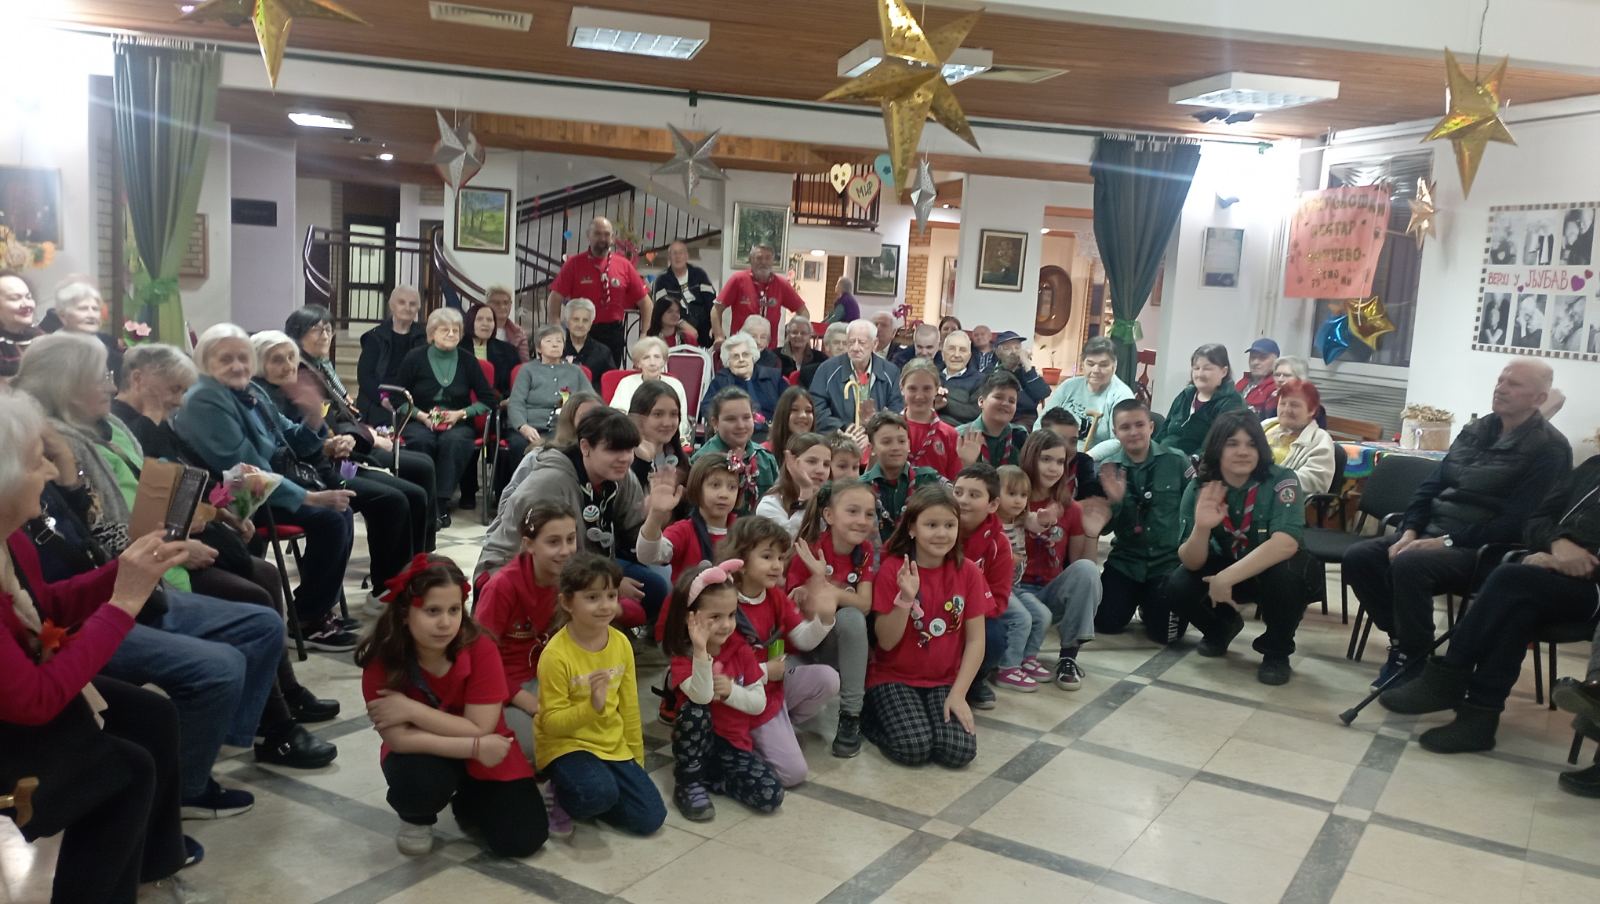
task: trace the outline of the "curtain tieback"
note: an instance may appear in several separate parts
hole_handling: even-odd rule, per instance
[[[1143,338],[1142,326],[1137,319],[1119,319],[1113,325],[1108,335],[1113,340],[1131,344]]]

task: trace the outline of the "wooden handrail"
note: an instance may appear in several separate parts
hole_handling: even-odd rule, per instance
[[[483,287],[472,280],[451,261],[446,252],[443,232],[443,228],[435,227],[432,231],[432,257],[435,267],[435,271],[453,286],[461,297],[464,309],[485,299],[485,291]]]

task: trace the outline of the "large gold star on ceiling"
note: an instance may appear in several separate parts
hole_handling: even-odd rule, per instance
[[[942,70],[943,64],[959,47],[979,18],[979,12],[970,13],[926,33],[907,7],[905,0],[878,0],[884,52],[883,59],[871,69],[823,96],[822,100],[878,100],[882,107],[895,187],[902,188],[910,185],[909,175],[914,168],[923,125],[930,116],[976,149],[979,144]]]
[[[199,22],[222,21],[233,27],[249,22],[253,25],[271,86],[274,90],[293,21],[297,18],[311,18],[362,24],[369,24],[333,0],[208,0],[181,17],[183,21]]]
[[[1461,178],[1464,197],[1468,195],[1488,142],[1516,143],[1500,116],[1501,86],[1509,59],[1503,57],[1485,79],[1479,81],[1466,75],[1452,52],[1447,48],[1445,52],[1447,75],[1447,112],[1423,141],[1446,139],[1451,142]]]

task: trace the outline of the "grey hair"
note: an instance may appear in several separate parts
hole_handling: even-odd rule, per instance
[[[134,346],[124,354],[122,369],[122,385],[125,389],[131,383],[131,374],[137,370],[168,378],[182,379],[192,383],[198,376],[198,370],[193,361],[178,348],[167,344],[151,343]]]
[[[415,287],[410,285],[398,285],[390,292],[389,301],[392,301],[402,295],[408,295],[416,297],[420,301],[421,298],[419,290]]]
[[[251,335],[250,342],[255,354],[255,366],[254,371],[256,376],[265,376],[265,363],[268,356],[271,351],[281,345],[289,345],[294,351],[298,360],[299,354],[298,344],[284,332],[276,330],[264,330]]]
[[[459,329],[464,329],[464,320],[461,312],[455,308],[447,307],[440,307],[429,314],[426,323],[425,334],[430,340],[436,329],[448,323],[452,324]]]
[[[88,387],[97,385],[105,378],[107,355],[106,348],[101,341],[91,335],[61,331],[35,339],[22,357],[17,375],[12,382],[13,387],[34,397],[48,416],[73,421],[70,404],[81,391]]]
[[[918,339],[938,341],[938,329],[935,325],[927,323],[922,323],[917,326],[914,331],[914,339]]]
[[[766,330],[766,338],[770,341],[772,332],[770,322],[764,317],[752,316],[747,318],[741,326],[739,332],[753,336],[757,334],[751,332],[751,328],[762,329]]]
[[[0,391],[0,447],[9,451],[0,456],[0,494],[11,495],[29,468],[29,463],[24,458],[33,441],[42,435],[44,427],[44,415],[37,401],[26,393]]]
[[[840,277],[836,283],[836,291],[841,294],[852,294],[855,288],[853,279],[849,277]]]
[[[532,339],[532,351],[536,354],[538,345],[546,338],[552,335],[564,336],[564,331],[561,326],[553,324],[547,324],[538,328],[534,333]]]
[[[751,334],[741,331],[728,337],[724,342],[720,351],[720,358],[724,367],[731,367],[731,358],[730,351],[736,346],[748,346],[753,358],[759,358],[760,350]]]
[[[635,363],[649,350],[659,351],[663,360],[663,367],[670,350],[663,339],[652,336],[646,336],[636,341],[629,350],[631,357]]]
[[[870,331],[874,342],[876,342],[877,332],[877,326],[875,319],[880,316],[888,318],[893,323],[893,316],[886,313],[880,312],[874,315],[874,319],[860,319],[851,322],[847,327],[847,337],[850,330],[865,330]]]
[[[569,321],[571,312],[575,310],[586,310],[592,318],[596,315],[596,309],[593,303],[587,299],[581,298],[574,298],[567,301],[565,307],[564,321]]]
[[[201,370],[205,369],[212,351],[218,343],[228,340],[238,340],[250,344],[250,335],[234,323],[218,323],[201,333],[195,347],[193,358],[195,363]]]
[[[92,298],[97,302],[104,302],[99,289],[85,276],[74,276],[68,278],[56,288],[54,295],[54,308],[58,315],[87,298]]]
[[[486,304],[490,298],[496,295],[504,295],[508,300],[514,304],[515,300],[515,295],[507,286],[496,284],[488,287],[484,293],[484,300]]]
[[[842,322],[834,322],[829,324],[825,330],[823,338],[824,351],[832,340],[841,342],[845,341],[848,331],[848,325]]]
[[[1285,355],[1279,357],[1273,369],[1287,364],[1295,378],[1305,380],[1309,378],[1309,371],[1308,362],[1302,357],[1291,355]]]
[[[758,251],[764,251],[775,256],[775,249],[771,244],[763,243],[757,243],[752,246],[749,253],[752,258]]]
[[[855,322],[865,322],[872,325],[875,332],[880,318],[886,321],[893,326],[898,326],[898,322],[894,315],[883,311],[879,311],[862,321]]]

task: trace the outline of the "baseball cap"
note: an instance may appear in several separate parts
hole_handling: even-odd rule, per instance
[[[1248,354],[1269,354],[1277,357],[1281,354],[1279,346],[1273,339],[1264,337],[1256,340],[1249,346]]]
[[[1012,341],[1019,341],[1023,339],[1021,335],[1013,331],[1006,330],[1000,332],[993,337],[992,344],[997,346]]]

